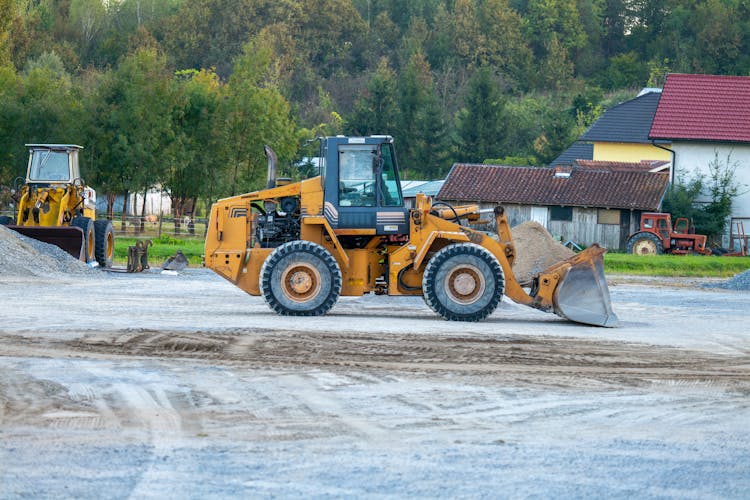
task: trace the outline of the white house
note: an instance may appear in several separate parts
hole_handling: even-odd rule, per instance
[[[655,141],[670,141],[674,173],[690,178],[697,174],[710,181],[710,165],[718,159],[719,164],[734,166],[734,180],[738,187],[738,196],[733,200],[732,217],[745,220],[746,231],[750,229],[750,77],[682,74],[669,74],[667,78],[648,137]]]

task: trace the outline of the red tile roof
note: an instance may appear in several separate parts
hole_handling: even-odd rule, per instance
[[[706,75],[669,74],[667,78],[649,135],[651,139],[694,140],[733,142],[750,142],[750,77]]]
[[[554,206],[575,206],[645,210],[653,211],[658,210],[670,179],[667,174],[633,170],[602,170],[590,168],[561,167],[520,167],[468,164],[455,164],[437,196],[438,199],[468,202],[488,202]]]
[[[580,159],[575,161],[575,165],[579,167],[602,170],[617,171],[639,171],[654,172],[666,170],[670,164],[670,161],[658,160],[642,160],[638,162],[605,161],[601,160],[586,160]]]

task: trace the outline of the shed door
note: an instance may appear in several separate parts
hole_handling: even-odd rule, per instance
[[[544,207],[532,206],[531,209],[531,220],[535,221],[542,225],[543,227],[547,228],[548,218],[548,208]]]

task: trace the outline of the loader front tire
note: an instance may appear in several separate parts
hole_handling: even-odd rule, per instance
[[[114,255],[114,233],[111,221],[107,220],[97,220],[94,222],[95,232],[95,256],[100,267],[105,268],[112,267]]]
[[[458,321],[478,321],[484,319],[494,311],[499,303],[504,292],[504,276],[502,268],[497,260],[489,251],[478,245],[470,243],[451,244],[437,252],[426,265],[422,283],[424,300],[431,309],[447,320]]]
[[[95,231],[94,224],[91,218],[78,216],[80,217],[74,217],[71,222],[71,226],[80,228],[83,232],[84,237],[83,246],[85,258],[85,262],[92,262],[95,258]]]
[[[317,316],[326,314],[338,300],[342,285],[342,274],[336,260],[328,250],[313,242],[297,240],[280,245],[267,257],[261,269],[259,283],[261,293],[270,308],[279,314],[293,316]]]

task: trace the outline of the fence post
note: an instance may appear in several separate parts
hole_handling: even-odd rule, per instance
[[[162,230],[163,210],[162,205],[163,207],[163,195],[164,193],[163,188],[160,193],[160,197],[159,218],[159,223],[158,227],[157,238],[161,237]]]

